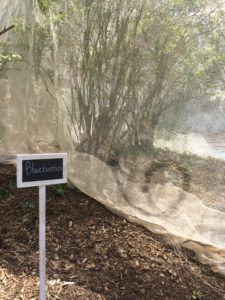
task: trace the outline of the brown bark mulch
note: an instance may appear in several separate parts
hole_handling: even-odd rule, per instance
[[[208,268],[196,262],[192,253],[185,253],[178,248],[165,244],[161,238],[139,226],[128,222],[124,219],[113,214],[96,201],[76,190],[59,186],[47,188],[47,281],[48,287],[47,291],[48,299],[83,299],[87,300],[98,299],[112,300],[120,299],[128,300],[149,299],[213,299],[217,300],[225,299],[225,278],[210,272]],[[16,189],[16,182],[15,167],[7,165],[0,165],[0,300],[19,300],[38,299],[38,188]]]

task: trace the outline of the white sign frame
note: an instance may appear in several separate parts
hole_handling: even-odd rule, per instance
[[[17,188],[22,188],[38,186],[43,186],[50,185],[67,183],[67,153],[46,153],[42,154],[18,154],[17,157]],[[52,159],[58,159],[60,158],[64,159],[63,160],[63,178],[57,179],[45,180],[39,181],[23,182],[22,179],[22,164],[23,160],[32,160],[47,159],[45,160]]]
[[[46,300],[46,185],[51,185],[58,184],[67,183],[67,153],[47,153],[43,154],[17,154],[17,187],[20,188],[39,186],[39,280],[39,300]],[[63,159],[63,178],[57,179],[53,179],[37,181],[23,182],[23,160],[38,160],[41,159],[46,160],[51,159]]]

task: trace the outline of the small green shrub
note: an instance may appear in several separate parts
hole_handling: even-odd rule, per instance
[[[0,196],[4,196],[3,197],[7,196],[12,193],[12,191],[16,189],[16,183],[14,181],[10,181],[8,184],[8,185],[1,187],[0,188]]]
[[[68,186],[66,185],[68,184],[57,184],[59,185],[54,185],[51,187],[54,193],[58,196],[64,197],[65,195],[66,190]]]
[[[4,196],[3,197],[8,195],[9,193],[9,191],[7,187],[0,187],[0,196]]]
[[[194,300],[198,300],[202,299],[202,295],[200,291],[193,291],[192,294],[192,299]]]

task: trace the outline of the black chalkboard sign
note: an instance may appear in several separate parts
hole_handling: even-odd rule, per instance
[[[55,159],[43,159],[27,160],[23,160],[22,163],[22,182],[29,182],[46,180],[61,179],[63,178],[63,160],[62,158],[59,158]]]
[[[57,154],[45,154],[17,155],[17,186],[20,187],[38,186],[43,185],[56,184],[63,183],[67,182],[67,156],[65,153],[61,154],[55,153]]]

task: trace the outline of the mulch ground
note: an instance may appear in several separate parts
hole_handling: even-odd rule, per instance
[[[98,299],[114,300],[119,299],[130,300],[147,299],[213,299],[217,300],[225,299],[225,278],[209,271],[207,267],[196,262],[192,253],[182,251],[177,247],[168,245],[158,236],[137,225],[128,222],[124,219],[113,214],[96,201],[76,190],[60,186],[47,188],[47,269],[48,299],[83,299],[87,300]],[[15,168],[8,165],[0,165],[0,300],[10,299],[15,300],[38,299],[38,188],[16,189],[16,181]]]

